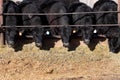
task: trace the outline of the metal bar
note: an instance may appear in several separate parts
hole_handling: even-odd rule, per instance
[[[120,11],[120,0],[118,0],[118,11]],[[118,24],[120,24],[120,13],[118,13]]]
[[[44,15],[68,15],[75,14],[73,15],[78,14],[93,14],[106,13],[120,13],[120,11],[99,11],[97,12],[80,12],[66,13],[6,13],[0,14],[1,15],[39,15],[37,16]]]
[[[99,24],[95,25],[31,25],[19,26],[16,25],[15,27],[29,27],[27,28],[34,27],[41,27],[39,26],[44,27],[62,27],[66,26],[73,27],[80,27],[89,26],[93,26],[93,27],[97,26],[100,27],[98,26],[103,27],[107,26],[111,27],[120,26],[120,24]],[[1,26],[4,27],[13,27],[11,26]]]
[[[4,45],[4,34],[2,33],[0,33],[0,45]],[[0,0],[0,13],[2,13],[3,9],[2,4],[3,6],[3,0]],[[4,16],[0,15],[0,29],[2,27],[3,21],[3,17]]]

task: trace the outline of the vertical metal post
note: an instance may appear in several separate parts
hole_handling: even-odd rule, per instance
[[[0,45],[4,45],[4,33],[0,33]],[[3,12],[3,0],[0,0],[0,14]],[[3,16],[1,14],[0,17],[0,27],[2,27],[3,21]]]
[[[118,0],[118,11],[120,11],[120,0]],[[118,13],[118,24],[120,24],[120,13]]]

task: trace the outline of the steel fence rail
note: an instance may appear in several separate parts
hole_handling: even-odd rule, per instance
[[[37,16],[46,15],[64,15],[77,14],[94,14],[107,13],[120,13],[120,11],[100,11],[98,12],[80,12],[66,13],[1,13],[0,15],[4,15],[13,16],[14,15],[16,16],[19,15],[17,16],[22,15],[39,15]],[[76,27],[74,26],[78,27],[91,26],[95,27],[96,26],[102,26],[100,27],[107,26],[111,26],[109,27],[116,26],[120,26],[120,24],[96,24],[94,25],[28,25],[20,26],[16,25],[16,27],[29,27],[27,28],[32,27],[40,27],[38,26],[47,27],[65,27],[63,26]],[[1,27],[12,27],[10,26],[3,26],[1,23]]]
[[[109,26],[109,27],[113,27],[120,26],[120,24],[99,24],[95,25],[24,25],[26,26],[22,25],[24,26],[20,25],[22,26],[14,25],[13,26],[14,27],[24,27],[28,28],[33,27],[41,27],[39,26],[44,27],[63,27],[67,26],[72,27],[80,27],[89,26],[98,27],[96,26],[100,27],[98,26],[102,27]],[[3,26],[1,25],[3,28],[6,27],[12,27],[12,26]]]
[[[120,13],[120,11],[99,11],[97,12],[80,12],[66,13],[0,13],[0,15],[10,15],[8,16],[13,15],[39,15],[37,16],[46,15],[69,15],[74,14],[72,15],[79,14],[94,14],[107,13]]]

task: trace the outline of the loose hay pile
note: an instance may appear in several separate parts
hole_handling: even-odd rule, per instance
[[[108,48],[108,46],[104,43],[107,43],[107,41],[103,42],[98,43],[94,50],[92,52],[87,46],[82,43],[74,50],[70,51],[68,51],[68,49],[61,47],[50,48],[50,50],[41,50],[37,49],[34,45],[34,43],[29,44],[25,44],[22,49],[22,51],[19,51],[15,52],[11,49],[6,47],[7,46],[1,46],[0,49],[0,80],[99,80],[97,79],[104,80],[119,80],[120,78],[120,56],[119,52],[118,54],[109,53]]]

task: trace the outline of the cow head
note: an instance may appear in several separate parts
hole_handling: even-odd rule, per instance
[[[93,34],[94,29],[93,26],[91,26],[93,24],[93,16],[92,15],[89,16],[89,15],[76,15],[76,16],[73,16],[74,21],[73,22],[75,22],[75,25],[82,25],[79,27],[79,26],[75,26],[75,30],[73,29],[73,33],[78,33],[78,35],[80,35],[81,36],[82,35],[82,37],[85,44],[87,44],[88,45],[90,43],[91,38]],[[78,17],[78,18],[77,17]],[[79,17],[80,17],[80,18]],[[78,19],[79,18],[79,19]],[[78,21],[77,21],[78,20]],[[76,21],[76,22],[75,21]]]
[[[82,30],[82,37],[85,44],[89,45],[90,42],[93,34],[94,29],[91,27],[83,27]]]
[[[80,24],[83,24],[85,26],[81,27],[82,37],[85,44],[89,45],[90,42],[93,35],[94,29],[94,28],[95,27],[91,26],[94,22],[93,23],[94,19],[94,17],[95,16],[91,15],[87,14],[89,15],[85,14],[87,15],[83,18],[82,19]]]

